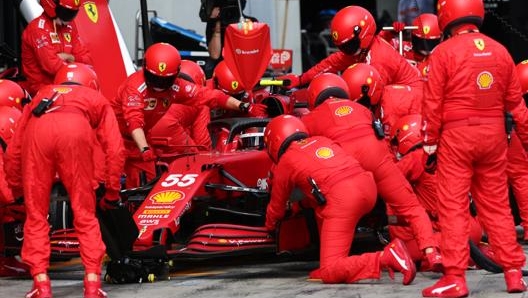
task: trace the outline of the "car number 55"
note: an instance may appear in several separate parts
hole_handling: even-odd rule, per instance
[[[184,187],[192,185],[195,181],[198,174],[169,174],[161,184],[161,186],[166,187],[171,187],[175,185],[179,186],[180,187]]]

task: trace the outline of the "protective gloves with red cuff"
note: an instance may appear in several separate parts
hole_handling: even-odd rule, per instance
[[[107,192],[103,198],[99,201],[99,205],[100,209],[104,211],[117,209],[121,204],[121,200],[119,196],[119,192],[115,191],[107,191]]]
[[[405,23],[397,21],[396,21],[392,23],[393,31],[398,33],[404,30],[405,24]]]
[[[156,160],[157,157],[153,150],[149,147],[144,147],[141,151],[141,157],[143,161],[152,161]]]
[[[240,111],[247,113],[250,117],[263,118],[267,117],[268,116],[267,111],[267,106],[263,104],[253,104],[245,102],[241,102],[239,106]]]
[[[439,147],[435,144],[430,144],[432,145],[424,145],[423,148],[425,154],[423,159],[424,169],[426,172],[431,174],[435,173],[437,166],[437,147]]]

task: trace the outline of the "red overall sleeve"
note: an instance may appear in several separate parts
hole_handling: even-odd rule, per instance
[[[441,116],[443,113],[443,102],[444,86],[446,86],[446,81],[449,79],[446,74],[442,61],[448,57],[441,57],[442,52],[433,52],[434,55],[440,56],[435,59],[430,59],[428,80],[425,85],[424,99],[422,106],[422,110],[424,121],[424,140],[425,144],[435,144],[438,142],[441,125]]]
[[[71,34],[72,42],[72,54],[75,58],[75,62],[78,62],[91,65],[93,64],[92,59],[90,53],[86,47],[83,43],[76,28],[73,24],[72,22],[72,30]]]
[[[327,72],[336,73],[345,69],[349,66],[355,63],[359,62],[357,57],[352,55],[347,55],[340,51],[338,51],[330,55],[301,75],[301,85],[304,85],[308,83],[318,74]]]
[[[23,34],[23,41],[31,47],[36,58],[35,60],[39,62],[42,70],[53,76],[66,62],[61,59],[57,56],[57,49],[53,44],[50,36],[50,32],[48,28],[50,20],[46,20],[42,18],[36,19],[37,23],[33,26],[29,26]],[[36,24],[40,22],[40,24]]]
[[[117,100],[120,101],[122,112],[123,110],[123,117],[125,121],[127,130],[129,134],[134,130],[138,128],[143,128],[145,124],[144,113],[143,114],[144,106],[144,101],[143,96],[138,89],[132,86],[125,86],[117,96]]]
[[[20,119],[18,120],[14,134],[4,156],[4,168],[6,176],[6,182],[13,192],[13,196],[18,197],[23,195],[22,159],[22,145],[25,128],[31,116],[31,111],[35,103],[34,101],[26,106]]]
[[[14,200],[13,194],[6,181],[6,173],[4,170],[4,154],[2,150],[0,148],[0,198],[0,202],[1,204],[5,204],[12,203]]]
[[[293,184],[290,178],[291,171],[290,171],[288,166],[284,165],[285,164],[280,162],[277,166],[273,168],[272,176],[273,186],[271,190],[271,198],[269,203],[267,207],[266,215],[266,219],[265,226],[268,231],[272,231],[275,229],[278,222],[280,220],[284,217],[286,209],[286,205],[293,187]]]

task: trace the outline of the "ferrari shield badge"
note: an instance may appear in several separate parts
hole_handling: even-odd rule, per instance
[[[485,47],[485,43],[484,43],[483,39],[477,38],[479,39],[474,39],[474,43],[477,48],[478,49],[482,51]]]
[[[95,2],[91,1],[88,1],[84,3],[84,8],[86,13],[88,17],[93,23],[97,23],[98,19],[98,11]]]

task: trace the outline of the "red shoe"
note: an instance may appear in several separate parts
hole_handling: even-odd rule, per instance
[[[437,282],[434,285],[429,287],[422,290],[422,297],[447,297],[451,298],[468,297],[469,293],[464,276],[449,275],[445,275]]]
[[[522,271],[519,269],[509,269],[504,272],[504,276],[507,288],[507,292],[510,293],[519,293],[524,292],[527,290],[527,286],[524,280],[523,279]]]
[[[49,277],[48,279],[44,281],[40,281],[34,280],[32,289],[30,292],[26,293],[25,298],[52,298],[51,281],[50,283]]]
[[[436,249],[435,247],[433,252],[427,253],[423,256],[422,261],[421,271],[425,271],[442,272],[443,267],[442,262],[442,257],[437,248]]]
[[[395,239],[386,246],[383,251],[383,254],[380,259],[381,267],[388,269],[390,278],[394,280],[394,271],[401,272],[404,276],[402,281],[403,285],[409,285],[414,279],[416,275],[416,270],[415,265],[404,243],[400,239]]]
[[[84,298],[103,298],[107,297],[107,293],[103,291],[101,286],[101,282],[100,280],[94,281],[88,281],[85,277],[84,282]]]

